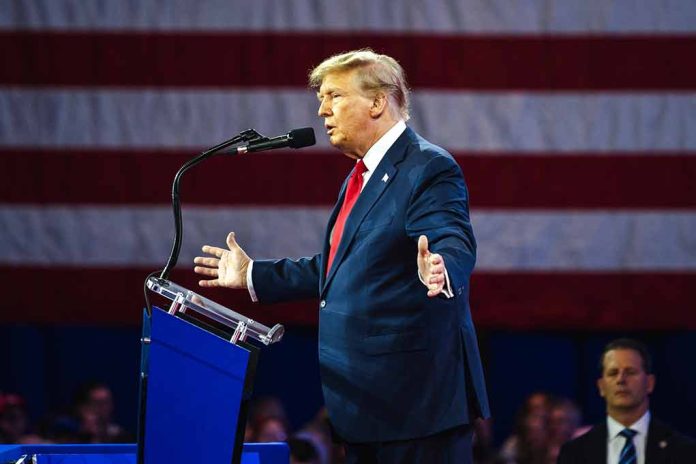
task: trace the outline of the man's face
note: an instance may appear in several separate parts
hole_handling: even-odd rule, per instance
[[[606,352],[603,361],[603,373],[597,384],[601,396],[605,398],[608,411],[629,411],[648,406],[648,395],[654,390],[654,376],[646,373],[643,367],[641,355],[636,351],[631,349],[616,349]]]
[[[374,141],[370,127],[372,120],[371,109],[373,105],[373,100],[362,93],[355,78],[356,70],[332,73],[325,76],[317,94],[320,104],[318,112],[319,116],[324,118],[325,127],[331,144],[342,151],[348,156],[355,159],[362,158]]]
[[[551,409],[549,420],[549,424],[550,434],[553,440],[559,443],[563,443],[571,439],[574,432],[579,425],[577,414],[571,407],[561,405]]]
[[[111,391],[106,388],[100,387],[95,389],[90,393],[89,402],[89,408],[97,417],[99,419],[106,422],[110,421],[113,411],[113,401]]]

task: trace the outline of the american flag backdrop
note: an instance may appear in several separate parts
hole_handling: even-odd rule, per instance
[[[251,127],[270,137],[310,124],[317,130],[318,145],[301,151],[277,151],[232,158],[217,157],[191,171],[183,180],[184,244],[173,280],[195,289],[192,261],[202,244],[223,244],[227,231],[236,230],[238,241],[253,258],[311,255],[320,249],[328,214],[352,162],[328,145],[313,93],[306,88],[307,70],[332,54],[366,46],[395,57],[405,66],[413,92],[411,126],[431,141],[449,149],[461,165],[470,189],[473,227],[478,241],[478,262],[472,282],[472,309],[479,328],[696,329],[696,3],[692,0],[439,0],[417,1],[367,0],[152,0],[148,1],[0,0],[0,295],[0,322],[138,323],[142,306],[142,282],[146,274],[165,265],[174,233],[169,190],[176,169],[198,152]],[[264,308],[250,303],[245,292],[204,291],[206,295],[262,321],[309,324],[316,322],[317,305],[310,301]]]

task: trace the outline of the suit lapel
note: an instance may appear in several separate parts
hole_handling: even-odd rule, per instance
[[[659,464],[666,463],[666,450],[669,445],[669,429],[662,425],[656,420],[651,418],[648,429],[648,433],[646,442],[645,457],[645,462],[651,464]]]
[[[594,427],[588,434],[592,433],[592,445],[588,449],[588,463],[607,463],[608,435],[608,430],[606,421],[604,421]]]
[[[328,275],[323,283],[321,293],[322,295],[343,261],[359,227],[376,202],[390,185],[398,170],[396,164],[403,159],[410,141],[414,134],[411,129],[407,128],[390,148],[372,174],[359,196],[345,224],[341,240]],[[337,204],[334,208],[329,224],[324,245],[324,257],[328,256],[330,235],[345,192],[346,183],[345,181]],[[326,264],[324,259],[324,269]]]

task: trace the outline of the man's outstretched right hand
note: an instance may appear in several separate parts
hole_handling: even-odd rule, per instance
[[[222,248],[206,245],[201,248],[203,252],[214,257],[196,257],[193,262],[198,265],[194,267],[194,272],[211,278],[199,281],[200,286],[207,287],[247,288],[247,269],[251,260],[241,247],[236,242],[234,232],[230,232],[227,237],[227,241],[228,250]]]

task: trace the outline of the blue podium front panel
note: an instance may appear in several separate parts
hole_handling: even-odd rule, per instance
[[[136,464],[136,445],[128,444],[122,445],[117,445],[0,445],[0,463],[14,462],[24,456],[31,457],[25,460],[27,464],[35,462],[37,464]],[[31,458],[35,457],[35,461]]]
[[[36,464],[136,464],[136,445],[125,444],[123,445],[0,445],[0,463],[13,462],[25,456],[36,457]],[[289,464],[289,449],[286,443],[264,443],[262,444],[244,444],[241,464]],[[183,463],[186,461],[170,461],[171,464]],[[32,463],[31,458],[26,463]]]
[[[230,463],[232,459],[249,355],[248,351],[190,323],[158,309],[153,309],[152,317],[145,427],[145,464],[205,462]]]

